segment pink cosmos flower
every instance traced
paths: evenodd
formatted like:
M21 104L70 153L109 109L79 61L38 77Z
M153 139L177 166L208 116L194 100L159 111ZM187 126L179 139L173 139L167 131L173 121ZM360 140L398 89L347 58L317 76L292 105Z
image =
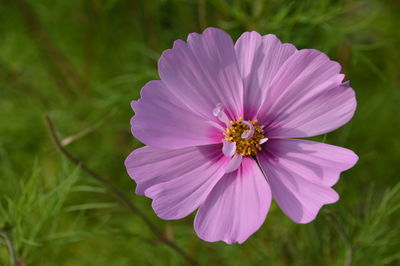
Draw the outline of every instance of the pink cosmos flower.
M354 114L356 106L355 94L348 82L343 82L344 76L338 63L330 60L324 53L313 49L296 49L292 44L282 43L272 34L261 36L256 32L246 32L234 43L228 34L216 28L208 28L201 34L193 33L189 35L187 42L180 40L175 41L173 48L165 51L158 62L158 69L161 80L153 80L146 84L141 92L141 100L131 102L136 115L131 120L132 134L148 146L134 150L127 158L125 164L130 177L137 182L136 193L153 199L152 206L159 218L170 220L183 218L198 209L194 224L198 236L207 241L224 241L228 243L241 243L258 230L266 218L273 197L285 214L296 223L308 223L314 220L322 205L336 202L340 196L331 188L338 180L341 172L352 167L358 159L357 155L348 149L307 140L295 139L320 135L336 129L348 122Z

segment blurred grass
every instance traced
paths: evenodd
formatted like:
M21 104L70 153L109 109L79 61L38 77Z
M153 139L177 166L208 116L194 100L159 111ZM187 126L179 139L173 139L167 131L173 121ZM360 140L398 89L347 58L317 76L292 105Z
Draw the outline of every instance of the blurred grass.
M42 118L47 113L54 119L60 136L66 138L88 129L87 134L68 144L68 149L131 196L133 201L164 231L201 264L224 265L399 265L400 171L400 65L399 2L384 0L315 1L241 0L162 0L158 1L138 0L77 0L61 1L39 0L0 0L0 228L12 238L18 262L29 265L181 265L186 263L176 253L156 240L140 219L117 206L113 197L60 156L51 142ZM157 59L163 50L171 47L174 39L185 39L189 32L200 31L206 26L216 26L228 31L235 40L243 31L255 30L263 34L272 33L300 48L318 48L342 64L344 72L357 93L358 107L355 117L349 124L325 137L327 142L353 149L361 157L356 167L345 173L335 187L342 197L337 204L324 207L317 220L307 225L293 224L274 203L263 227L243 245L228 246L222 243L206 243L197 238L192 228L193 215L183 220L168 222L158 219L152 212L149 199L133 195L134 185L125 172L123 161L129 152L141 144L130 136L129 121L132 113L128 102L139 97L140 88L150 79L157 79ZM0 238L0 264L8 265L8 254L4 239ZM315 140L326 140L322 135Z

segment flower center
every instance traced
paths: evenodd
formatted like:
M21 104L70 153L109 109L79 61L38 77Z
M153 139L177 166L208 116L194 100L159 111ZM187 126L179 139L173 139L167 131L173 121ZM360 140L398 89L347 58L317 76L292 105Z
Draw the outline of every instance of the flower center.
M236 153L245 156L251 156L256 155L258 151L262 149L261 145L263 143L263 139L265 139L264 134L263 136L264 131L261 126L257 125L257 120L250 121L250 120L247 121L240 117L237 121L230 121L230 128L226 128L226 133L225 140L232 142L236 142Z

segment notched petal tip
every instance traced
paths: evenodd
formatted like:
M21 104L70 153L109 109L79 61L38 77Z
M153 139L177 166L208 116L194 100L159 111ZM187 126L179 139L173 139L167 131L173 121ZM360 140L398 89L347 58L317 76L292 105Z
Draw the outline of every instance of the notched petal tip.
M348 170L352 168L356 165L359 160L359 156L353 151L349 149L345 148L342 148L348 151L347 152L349 153L348 157L349 155L348 164L348 168L342 170L344 171Z
M348 80L344 82L339 86L346 88L349 88L350 86L350 81Z
M133 111L135 111L136 108L137 110L139 100L132 100L130 104Z
M204 29L202 33L201 34L201 35L216 34L222 34L230 37L228 38L231 38L231 36L223 30L215 27L206 27L208 28Z
M338 193L333 189L331 187L331 199L328 201L320 205L319 206L319 207L314 210L314 212L307 215L305 215L299 219L294 219L294 218L289 216L290 219L294 222L298 224L307 224L313 222L318 216L322 208L326 205L333 204L339 201L340 197Z

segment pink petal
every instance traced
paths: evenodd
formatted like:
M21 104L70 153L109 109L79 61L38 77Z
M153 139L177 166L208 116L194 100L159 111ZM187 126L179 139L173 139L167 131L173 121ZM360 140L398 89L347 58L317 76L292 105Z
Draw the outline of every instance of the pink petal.
M338 181L340 173L350 168L357 162L358 158L351 150L331 145L303 140L284 140L270 139L263 147L263 151L258 154L257 158L266 175L272 190L272 195L286 215L295 222L300 223L308 223L315 219L320 209L325 204L335 203L339 198L338 194L330 187Z
M243 33L236 43L235 48L240 71L244 84L244 97L243 95L245 117L249 119L256 119L254 117L265 98L266 92L268 90L272 80L282 65L296 50L294 46L288 43L282 44L276 36L271 34L263 36L254 31Z
M223 241L229 244L236 243L243 243L247 238L258 230L265 220L271 201L271 194L269 186L265 179L256 162L251 158L243 158L243 162L238 171L225 175L216 185L200 208L196 216L194 224L198 236L208 242Z
M228 157L232 157L235 154L236 150L236 142L230 142L224 139L221 141L223 142L223 146L222 151L224 155Z
M243 156L239 154L235 154L231 159L226 167L225 172L225 173L229 173L237 170L241 164L242 162Z
M332 61L323 53L317 50L305 49L297 52L290 57L279 70L272 82L271 87L266 96L266 100L263 105L257 116L261 124L266 125L266 133L268 137L288 138L299 137L308 137L323 134L332 131L348 122L352 117L355 111L356 106L355 93L347 83L342 84L344 75L340 73L341 66L336 62Z
M175 41L173 48L165 51L162 55L159 61L159 75L171 92L194 111L204 117L207 117L212 120L216 119L213 115L213 110L218 103L222 103L227 112L228 117L232 120L242 115L242 103L243 85L240 76L235 54L234 46L231 37L223 31L215 28L208 28L201 34L193 33L189 35L187 43L181 40Z
M225 128L223 127L218 123L214 121L207 121L208 124L215 128L220 132L221 132L223 136L224 131L225 133Z
M221 131L210 124L210 122L196 114L189 109L173 95L168 91L162 81L151 81L142 88L140 100L132 103L135 114L131 121L132 134L141 141L148 145L160 148L172 149L217 143L221 142L222 135Z
M178 150L163 150L147 146L133 151L128 157L125 162L129 174L137 183L136 193L140 194L144 194L148 197L153 199L152 206L158 216L164 219L179 219L185 217L198 208L200 204L204 201L211 190L223 175L225 167L229 159L221 154L222 145L209 145L207 146L191 147Z

